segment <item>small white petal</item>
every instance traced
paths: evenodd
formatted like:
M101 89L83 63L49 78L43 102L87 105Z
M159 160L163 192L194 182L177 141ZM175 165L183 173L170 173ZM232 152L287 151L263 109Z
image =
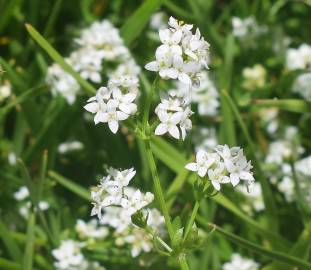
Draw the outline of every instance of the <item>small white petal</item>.
M230 176L231 184L234 186L236 186L240 181L238 174L234 173L231 173Z
M96 113L98 111L99 107L97 102L93 102L86 104L84 107L84 109L92 113Z
M150 62L145 65L145 69L147 69L147 70L156 72L159 71L159 65L157 61L154 61Z
M169 132L174 138L179 139L180 137L180 133L178 127L174 125L175 126L171 126L168 131L169 131Z
M215 181L211 181L212 184L214 188L218 191L220 191L221 187L219 182Z
M195 162L191 163L190 163L185 166L185 168L191 171L197 171L198 169L197 163L193 163Z
M111 121L110 122L109 120L108 125L111 131L112 131L115 135L118 130L118 126L119 127L118 121L114 120Z
M168 128L166 124L160 123L157 127L155 131L155 135L161 135L165 134L168 130Z

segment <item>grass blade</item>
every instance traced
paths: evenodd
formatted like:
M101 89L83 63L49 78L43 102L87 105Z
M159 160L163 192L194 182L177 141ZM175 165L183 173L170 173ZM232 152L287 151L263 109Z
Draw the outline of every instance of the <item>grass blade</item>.
M147 0L143 2L143 3L134 13L130 18L128 18L123 27L122 27L120 32L126 45L130 45L139 35L145 26L149 21L150 16L156 11L165 0Z
M7 270L19 270L21 269L21 265L15 262L7 260L8 259L0 258L0 269Z
M254 104L256 107L265 108L276 108L287 111L291 112L300 113L310 113L311 111L311 100L288 99L280 99L282 100L274 99L257 99L259 100L254 100Z
M10 256L14 261L19 262L22 260L22 253L19 247L14 239L12 238L10 233L8 229L5 224L0 221L0 235L3 242Z
M41 48L45 50L53 60L57 63L67 72L73 77L74 77L81 86L83 88L88 92L91 94L95 94L96 92L95 88L89 83L85 80L81 78L80 74L75 71L70 65L68 65L64 59L52 46L34 27L29 24L25 24L26 28L28 32L35 41L39 44Z
M28 219L27 234L27 238L24 255L23 262L23 270L32 270L33 260L33 256L34 240L34 236L35 218L35 214L33 213L31 213Z
M89 201L91 200L89 191L83 187L64 177L53 171L49 171L48 174L49 177L65 187L82 198Z

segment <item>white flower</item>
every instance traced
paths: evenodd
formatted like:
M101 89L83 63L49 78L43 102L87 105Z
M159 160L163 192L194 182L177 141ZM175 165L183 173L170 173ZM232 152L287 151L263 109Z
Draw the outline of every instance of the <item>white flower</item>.
M102 50L98 50L98 49L82 47L82 48L78 50L73 52L70 56L70 62L75 70L79 72L82 78L91 80L92 82L96 83L100 83L101 81L101 77L100 72L102 68L102 61L104 57L104 53Z
M61 243L60 247L57 249L52 250L52 254L56 260L54 264L57 269L65 269L63 270L71 269L79 267L80 270L81 264L85 264L85 259L82 253L81 252L81 244L72 240L63 240Z
M304 99L311 99L311 72L307 73L305 73L298 76L295 81L293 87L293 92L300 94Z
M265 209L264 201L263 200L262 191L260 183L254 183L246 188L246 187L241 185L237 187L237 190L244 194L247 199L248 197L248 199L255 211L259 212Z
M110 60L125 59L129 57L128 49L124 46L123 41L120 36L118 29L113 26L108 20L104 20L100 22L94 22L90 27L83 30L81 34L80 38L76 39L77 44L84 47L97 49L102 51L104 59Z
M150 28L154 30L164 29L166 26L165 18L166 16L164 12L158 12L154 14L150 17Z
M107 87L103 87L99 88L95 96L88 100L88 104L83 107L87 110L95 115L94 120L95 124L101 123L107 123L111 131L115 134L118 130L119 126L119 122L127 119L131 115L135 114L137 110L137 106L134 102L137 96L138 87L137 84L137 79L132 77L124 76L119 79L114 80L110 81L110 85Z
M7 80L5 80L1 86L0 84L0 102L2 102L2 101L10 96L12 92L12 88L11 83Z
M261 65L259 64L257 64L252 67L250 67L244 68L242 72L243 76L243 81L242 85L245 89L250 90L255 90L256 88L260 88L264 87L265 83L266 72L265 68Z
M182 104L182 101L180 99L170 96L168 99L162 98L160 104L156 107L155 112L158 116L161 123L156 127L155 132L156 135L162 135L168 132L171 136L177 139L181 137L184 141L187 131L191 130L192 126L192 122L189 118L192 114L190 107L185 104Z
M133 168L126 170L121 171L111 168L107 171L109 176L104 176L99 185L91 193L91 197L93 201L94 206L91 212L91 215L97 215L100 221L103 222L103 215L102 211L112 206L118 206L123 208L122 214L130 217L130 216L150 203L151 203L154 197L152 193L148 192L145 194L138 189L134 191L127 187L129 183L137 172Z
M291 48L287 50L286 57L286 66L289 70L304 69L310 69L311 63L311 46L307 44L302 44L296 49Z
M297 172L298 173L308 177L309 176L310 178L311 174L311 156L308 156L296 162L295 163L295 168Z
M196 162L189 163L184 167L189 170L197 172L199 176L203 178L208 172L208 178L216 190L220 190L220 184L230 183L235 187L241 180L245 180L249 186L254 180L251 170L252 167L243 154L243 150L238 147L234 147L230 148L226 145L219 145L211 152L207 152L201 149L197 152L196 157Z
M190 163L185 166L185 168L191 171L198 172L198 174L200 177L204 177L206 174L209 168L215 163L219 162L219 156L215 153L209 153L203 150L199 150L196 155L196 162Z
M214 169L209 169L208 172L208 176L214 188L218 191L219 191L221 187L220 184L223 184L230 183L230 179L226 174L224 165L221 163Z
M21 201L27 198L28 196L29 198L29 192L27 187L26 186L22 186L20 189L13 194L14 198L18 201Z
M252 38L260 35L266 32L267 32L267 27L263 26L258 26L258 25L254 17L248 17L244 19L239 18L237 17L233 17L232 19L233 35L236 37L241 39L246 38Z
M290 179L292 178L288 176L284 176L282 180L278 183L277 187L280 192L283 193L287 202L291 202L294 200L295 192L295 188L293 179Z
M165 79L177 79L183 83L190 85L198 80L197 79L198 72L207 67L209 49L209 45L201 35L199 29L196 30L195 34L191 33L192 25L188 25L178 21L170 16L169 23L170 28L159 30L159 35L162 45L157 48L155 55L156 60L146 64L145 68L151 71L158 72L161 77Z
M189 87L189 86L179 82L176 84L176 88L169 90L169 94L176 96L183 99L185 103L189 104L191 103L198 104L198 114L205 116L213 116L217 115L219 105L220 105L218 92L214 84L210 79L207 72L202 72L196 76L199 78L200 84L195 87Z
M98 221L99 220L93 219L88 222L78 219L76 224L75 228L80 238L85 239L85 238L98 239L103 239L107 237L109 233L109 232L108 228L103 226L99 226Z
M259 270L259 264L254 261L250 259L243 258L240 254L234 253L231 257L231 261L224 264L222 268L222 270Z
M52 94L55 95L61 95L66 99L69 104L73 104L76 98L77 93L80 91L80 87L78 83L74 78L61 68L58 64L54 63L53 65L48 68L47 75L47 79L46 77L47 83L51 86ZM68 64L70 64L70 63L69 59L65 59Z
M17 159L16 155L12 150L10 153L9 151L8 158L8 162L11 166L15 166L17 162Z
M138 190L131 196L127 196L126 192L125 194L125 198L122 198L121 202L121 206L125 209L126 213L130 216L132 215L152 202L154 198L154 196L152 193L148 192L145 194L144 194L139 190Z
M58 151L60 154L64 154L70 152L80 150L84 147L82 143L78 141L69 141L67 142L61 143L58 147Z

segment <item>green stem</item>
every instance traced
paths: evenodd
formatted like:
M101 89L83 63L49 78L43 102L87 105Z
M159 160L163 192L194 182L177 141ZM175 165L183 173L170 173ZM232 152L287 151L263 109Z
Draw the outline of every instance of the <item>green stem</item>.
M142 123L143 125L143 130L145 133L148 126L148 122L150 111L150 109L153 97L158 80L158 74L154 81L150 90L148 94L147 92L146 102L144 108Z
M185 241L186 240L189 233L194 223L195 219L197 215L198 210L200 205L200 200L197 200L195 203L194 207L192 211L190 219L186 226L185 232L183 240Z
M166 205L163 192L158 174L154 158L152 151L151 152L150 142L148 139L145 143L146 147L147 159L151 173L153 179L155 195L159 204L164 217L167 229L171 240L173 239L174 231L171 221L167 206Z
M184 254L180 254L178 258L179 264L181 269L184 270L190 270L190 269L187 262L186 257L186 255Z

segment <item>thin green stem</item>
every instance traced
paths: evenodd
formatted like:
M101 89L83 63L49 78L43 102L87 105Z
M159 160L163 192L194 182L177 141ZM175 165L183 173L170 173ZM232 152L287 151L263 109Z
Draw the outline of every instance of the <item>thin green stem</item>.
M151 173L153 179L155 196L156 196L157 200L158 201L165 220L166 225L171 240L173 239L174 231L171 221L167 206L166 205L163 192L158 174L154 158L152 151L151 152L150 142L148 139L145 143L146 147L147 159Z
M187 262L186 257L186 255L184 254L180 254L178 258L179 264L181 269L184 270L190 270L190 269Z
M143 130L145 133L148 126L148 122L150 111L150 109L153 97L158 80L158 74L154 81L149 92L148 94L147 92L146 102L144 108L142 123L143 125Z
M186 240L189 233L194 223L195 219L197 215L198 210L200 205L200 200L197 200L195 203L194 207L192 211L190 219L186 226L186 227L183 240L185 241Z

